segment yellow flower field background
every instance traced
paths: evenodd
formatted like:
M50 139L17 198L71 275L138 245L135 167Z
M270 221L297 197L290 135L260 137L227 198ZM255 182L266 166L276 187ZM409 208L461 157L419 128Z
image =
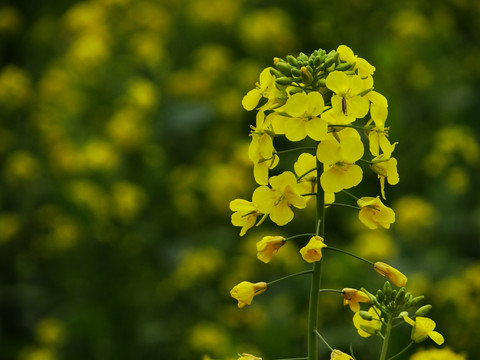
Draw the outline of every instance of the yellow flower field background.
M298 277L273 288L242 310L228 292L242 280L268 281L306 268L295 244L283 248L267 266L256 259L256 243L266 236L285 236L300 232L315 219L315 211L296 212L295 221L279 229L268 220L242 237L230 221L230 200L249 197L256 183L248 153L250 125L255 124L255 114L242 108L242 97L255 86L259 73L277 57L346 45L375 66L375 88L388 98L390 135L398 144L395 149L400 180L397 186L386 185L388 206L397 213L389 231L365 229L355 211L333 207L328 210L326 232L330 243L374 260L386 260L408 276L407 291L425 295L438 329L446 339L442 348L426 341L408 352L403 359L474 360L480 350L480 189L480 2L472 0L404 1L340 0L336 1L162 0L18 1L0 7L0 358L21 360L92 359L236 359L238 353L248 352L271 360L305 347L309 283ZM328 340L347 350L351 342L358 359L367 359L378 339L361 338L353 325L352 315L339 296L324 293L320 301L320 326ZM371 275L371 270L339 254L324 261L325 287L379 288L386 279ZM378 196L379 185L374 173L362 186L363 193ZM398 351L405 345L400 340L390 345ZM411 329L408 324L403 329L407 340ZM325 359L330 353L318 346Z

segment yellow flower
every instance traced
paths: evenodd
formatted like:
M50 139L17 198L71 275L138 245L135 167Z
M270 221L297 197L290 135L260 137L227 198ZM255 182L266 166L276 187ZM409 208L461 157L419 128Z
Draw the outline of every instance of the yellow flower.
M282 97L282 93L276 86L275 80L275 76L270 73L270 68L266 68L261 72L260 77L255 89L249 91L244 97L242 101L242 106L248 111L255 109L259 102L262 96L270 100L262 107L268 108L277 99Z
M342 290L342 295L344 299L344 305L349 305L350 309L354 312L359 312L360 308L359 302L367 303L371 302L368 296L363 292L359 290L351 288L345 288L343 289Z
M427 359L434 360L466 360L465 354L458 354L447 348L437 349L433 348L426 350L420 350L413 354L410 358L410 360L423 360Z
M327 122L319 117L322 113L324 108L324 103L323 96L317 92L312 92L308 93L297 93L291 96L284 105L276 110L278 113L285 113L289 116L276 116L273 121L274 130L280 131L291 141L299 141L304 139L307 135L313 139L319 141L325 138L327 134L328 128Z
M361 317L359 312L356 312L353 318L354 325L357 329L359 335L363 337L368 337L377 333L381 330L382 322L381 322L378 314L381 311L371 306L368 312L372 317L372 320L366 320Z
M415 341L416 343L421 342L430 337L436 344L441 345L444 343L444 339L442 335L436 331L434 331L436 324L432 319L424 317L416 317L415 321L408 317L409 316L404 316L404 321L413 326L411 335L411 339Z
M256 182L260 185L268 185L268 170L273 168L277 165L279 160L278 156L274 154L275 150L273 144L273 132L270 128L270 121L268 116L266 119L263 111L258 111L256 118L256 126L251 126L252 130L250 135L252 138L248 151L249 158L254 164L254 175Z
M247 281L243 281L237 285L230 291L230 295L238 301L238 307L241 308L246 305L250 305L252 301L254 296L259 294L265 291L267 287L267 283L263 282L253 283Z
M385 190L384 192L385 184L385 178L390 185L396 185L399 181L399 177L397 169L397 160L389 155L383 154L382 155L375 157L372 161L370 168L377 174L380 181L382 197L385 199ZM392 152L394 147L396 143L392 145Z
M351 128L346 128L338 132L328 134L327 138L318 144L316 153L318 160L324 164L324 171L320 178L322 187L327 193L332 193L347 189L357 185L361 182L363 175L362 169L354 163L361 158L364 152L363 144L357 131Z
M294 215L291 206L294 206L298 208L306 208L306 199L300 194L304 189L302 185L297 183L296 177L292 172L286 171L279 175L270 178L270 182L271 188L265 186L261 186L256 189L253 194L253 201L258 207L259 211L269 215L272 221L281 226L286 224L292 220Z
M373 75L374 71L375 71L375 67L370 64L364 59L357 56L353 52L347 45L341 45L336 49L339 54L339 58L340 60L348 62L352 64L355 63L354 70L358 70L359 76L363 78L369 76Z
M253 355L246 353L242 353L238 359L239 360L262 360L262 358L261 357L257 357Z
M257 258L261 261L265 263L270 262L272 258L285 243L285 238L281 236L264 236L261 241L257 242L256 246L257 248Z
M388 277L396 286L401 287L406 285L407 281L407 277L402 273L398 270L387 264L383 262L376 262L374 265L374 270L381 275L384 276Z
M354 75L348 75L340 71L333 71L326 77L326 87L336 93L331 97L332 109L335 114L344 118L345 123L350 123L356 120L356 118L363 118L368 113L369 107L369 102L367 98L359 95L361 93L366 90L365 84L360 76Z
M238 226L242 227L240 232L240 236L243 236L249 229L255 225L257 217L261 215L253 203L249 201L241 199L236 199L230 202L230 209L235 212L231 216L231 221L234 226Z
M324 242L323 238L319 236L314 236L309 240L308 244L300 249L300 252L304 260L309 263L315 262L321 260L322 256L321 249L327 246Z
M360 221L370 229L376 229L380 226L386 229L389 229L391 224L395 222L395 215L394 211L390 208L385 206L381 201L378 195L376 198L370 197L363 197L357 201L358 206L361 208L359 212L359 217Z
M339 350L336 350L336 349L332 351L331 356L331 360L353 360L353 358L349 355Z

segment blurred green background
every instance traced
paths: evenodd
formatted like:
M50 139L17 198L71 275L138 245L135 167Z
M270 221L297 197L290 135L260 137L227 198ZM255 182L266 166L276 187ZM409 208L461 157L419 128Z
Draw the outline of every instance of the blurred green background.
M397 221L389 232L365 230L349 209L331 208L327 214L327 241L363 256L392 263L410 277L407 289L415 295L424 294L433 307L430 314L451 349L475 360L480 350L480 203L479 199L480 127L480 2L473 0L406 1L372 0L302 1L266 0L147 0L37 1L17 0L0 4L0 358L25 360L84 359L201 359L205 354L215 359L234 358L238 352L254 353L268 359L305 356L308 280L299 277L271 288L240 311L228 291L241 280L267 281L307 268L294 244L285 247L268 266L256 260L255 242L267 234L289 235L312 231L313 211L297 212L293 223L277 229L268 221L242 238L230 223L229 201L238 197L249 199L255 186L246 151L254 115L241 108L241 97L254 86L262 69L272 64L272 58L347 45L376 67L374 87L388 98L391 140L400 142L395 151L399 162L400 184L387 188L387 204L397 212ZM368 359L380 344L377 338L360 339L351 322L352 314L335 293L321 296L321 332L333 346L347 351L352 341L358 359ZM374 291L385 282L369 268L339 254L329 253L324 265L324 287L363 287ZM372 174L355 193L372 196L379 194L378 181ZM409 326L403 326L391 350L400 349L409 342ZM415 349L434 347L428 340ZM329 358L327 349L321 347L323 358Z

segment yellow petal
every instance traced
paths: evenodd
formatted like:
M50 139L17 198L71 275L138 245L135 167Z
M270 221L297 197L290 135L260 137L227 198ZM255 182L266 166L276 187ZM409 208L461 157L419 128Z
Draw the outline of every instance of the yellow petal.
M261 91L258 89L254 89L252 90L251 90L246 94L242 100L242 106L248 111L255 109L259 102L262 97Z
M334 92L334 93L339 94L345 94L349 91L350 87L350 81L348 75L347 76L344 72L338 71L333 71L327 76L326 81L326 87Z

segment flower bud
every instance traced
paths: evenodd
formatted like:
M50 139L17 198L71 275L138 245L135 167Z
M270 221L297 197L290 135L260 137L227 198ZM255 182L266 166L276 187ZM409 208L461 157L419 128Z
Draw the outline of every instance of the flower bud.
M387 298L389 298L391 294L392 289L391 286L390 282L388 281L386 281L384 285L383 292Z
M424 296L417 296L410 300L406 305L408 307L414 307L418 305L424 298Z
M425 316L431 309L432 307L433 306L428 304L421 307L415 312L415 315L418 316L422 317Z
M275 80L277 84L282 85L290 85L292 81L292 79L288 77L280 77Z
M271 74L275 76L276 78L283 77L284 75L276 69L274 68L269 68Z
M350 70L352 68L353 64L346 62L336 65L335 70L342 71Z
M383 302L384 298L385 300L385 296L384 293L380 290L382 289L378 289L376 296L376 297L379 302Z
M404 304L405 300L405 295L406 291L405 287L403 287L399 289L397 294L395 298L395 302L397 305L401 305Z
M294 67L297 67L298 66L298 62L296 58L294 56L290 55L289 54L286 58L288 63Z
M406 311L402 311L398 316L401 318L402 318L409 315L410 314Z
M278 62L275 66L282 74L286 76L290 76L291 74L291 65L285 62Z
M309 70L305 67L301 67L300 71L301 71L302 80L305 84L309 84L313 81L313 77Z
M373 317L369 312L365 311L359 311L359 316L363 319L369 321L373 319Z

